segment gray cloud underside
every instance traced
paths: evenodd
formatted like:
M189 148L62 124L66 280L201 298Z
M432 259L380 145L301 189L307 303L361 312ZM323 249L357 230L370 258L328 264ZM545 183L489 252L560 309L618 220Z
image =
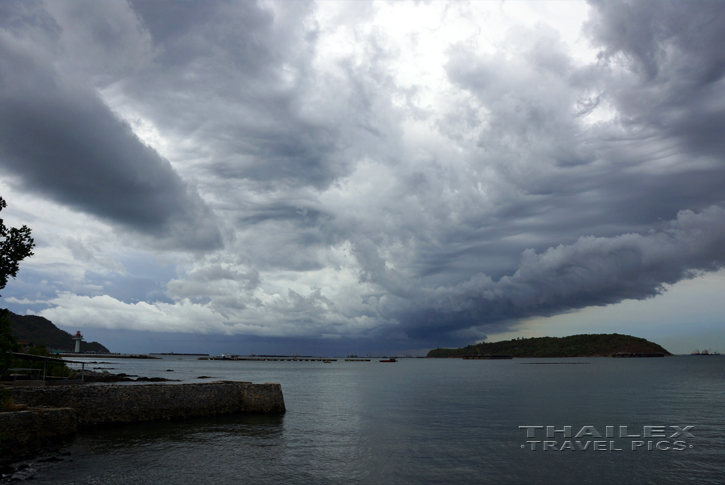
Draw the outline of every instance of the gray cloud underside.
M324 28L313 20L315 4L281 1L272 10L252 2L134 2L124 11L137 34L125 36L100 29L111 5L83 6L105 50L89 52L78 65L91 81L82 89L64 82L34 54L12 54L5 38L3 62L31 67L2 78L4 103L47 148L51 131L64 140L55 149L79 152L77 169L103 181L109 195L136 189L142 202L121 208L74 187L85 182L40 172L50 154L35 151L29 168L8 157L4 163L30 187L38 187L62 201L149 232L161 221L207 219L208 210L155 152L137 141L130 128L110 112L92 89L110 93L165 134L190 161L188 166L230 232L227 255L211 258L207 268L168 285L172 296L212 303L233 325L238 311L260 304L242 294L253 291L273 272L301 273L339 268L320 254L348 246L355 261L359 287L350 289L363 308L332 300L318 288L305 297L290 289L273 310L280 320L303 327L308 322L366 316L380 323L358 335L433 343L461 343L518 320L657 295L670 283L723 267L725 179L725 53L725 2L609 2L594 2L584 33L600 54L592 63L578 64L556 31L543 25L513 29L506 40L507 53L483 54L464 41L449 48L443 69L452 94L441 109L415 103L425 86L402 85L391 75L400 54L381 30L357 30L358 56L334 60L326 71L317 65ZM28 138L4 121L3 132L14 134L3 154L30 153ZM112 145L117 156L96 167L96 155ZM430 136L413 137L406 123L425 124ZM74 118L57 131L39 129L70 115ZM219 259L241 266L231 274L218 265ZM37 14L34 28L47 33L59 27L44 27ZM223 280L238 291L210 287ZM142 183L128 174L145 172ZM354 4L363 16L368 4ZM352 30L356 21L342 18Z
M582 237L573 244L550 248L542 253L526 250L515 273L495 281L482 274L453 287L428 289L417 294L411 307L399 315L407 324L406 332L412 337L421 337L440 330L441 323L446 321L445 332L451 332L450 322L454 320L459 329L536 316L548 316L591 306L601 306L619 302L625 299L645 299L665 291L665 285L696 276L704 271L718 270L725 266L725 209L714 206L698 214L687 211L680 213L675 221L665 224L660 231L649 234L627 234L612 238ZM427 306L425 311L415 312L414 307Z
M51 57L21 35L15 36L6 30L0 38L0 158L3 168L18 176L24 188L148 236L164 247L188 249L209 249L221 246L221 239L212 213L193 188L184 182L165 159L139 139L128 124L120 119L99 97L92 89L53 69ZM4 5L13 12L7 15L12 25L12 13L22 13L26 5ZM52 37L53 30L45 33Z
M381 150L373 147L384 144L382 131L396 131L376 101L375 87L358 80L359 72L343 62L340 66L341 83L314 70L318 27L304 22L313 11L313 3L285 3L277 16L254 2L187 2L177 16L179 5L162 2L132 2L132 6L150 32L153 44L159 53L148 75L131 79L124 91L138 103L138 108L169 130L203 145L205 154L213 154L207 167L215 176L256 182L255 190L309 186L320 189L351 172L359 156ZM192 93L204 92L203 102L194 102ZM159 85L174 94L157 96ZM180 98L191 103L180 105Z

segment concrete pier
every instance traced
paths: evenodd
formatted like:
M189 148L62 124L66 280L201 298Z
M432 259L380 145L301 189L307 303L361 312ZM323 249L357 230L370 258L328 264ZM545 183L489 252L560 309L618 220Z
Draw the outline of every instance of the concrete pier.
M253 384L249 382L217 381L207 383L177 384L109 385L32 388L14 388L12 397L16 404L25 404L32 407L44 406L58 408L71 408L75 410L79 427L121 423L129 423L158 420L171 420L236 413L284 413L286 409L280 384Z

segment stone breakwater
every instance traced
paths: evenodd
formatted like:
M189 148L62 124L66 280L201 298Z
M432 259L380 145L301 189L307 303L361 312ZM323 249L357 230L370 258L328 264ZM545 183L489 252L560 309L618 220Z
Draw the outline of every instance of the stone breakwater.
M73 436L77 429L77 416L75 410L70 408L32 408L28 410L9 412L0 412L0 466L34 455L42 449L52 449L60 446L65 439Z
M284 413L286 409L280 384L253 384L249 382L216 381L207 383L181 384L107 385L54 387L46 388L14 388L12 397L15 402L37 407L71 408L76 412L78 427L159 420L171 420L236 413Z

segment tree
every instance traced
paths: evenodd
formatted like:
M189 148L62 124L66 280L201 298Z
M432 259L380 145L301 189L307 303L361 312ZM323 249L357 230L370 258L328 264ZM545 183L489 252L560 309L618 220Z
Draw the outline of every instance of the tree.
M9 311L5 309L0 309L0 376L4 375L9 367L11 367L13 359L12 351L16 350L16 341L11 332L11 322L8 316L9 315ZM2 402L0 402L0 409L2 406Z
M34 240L30 235L31 231L26 225L21 228L9 228L5 226L2 219L0 219L0 291L6 286L9 277L16 277L20 262L33 254ZM4 374L12 361L12 351L15 344L11 331L11 327L7 310L0 310L0 374ZM0 211L7 206L5 200L0 196Z
M34 240L30 235L31 231L28 227L24 225L20 228L6 227L0 218L0 291L6 286L9 277L16 277L19 267L19 262L28 257L33 255ZM7 206L4 199L0 196L0 211Z

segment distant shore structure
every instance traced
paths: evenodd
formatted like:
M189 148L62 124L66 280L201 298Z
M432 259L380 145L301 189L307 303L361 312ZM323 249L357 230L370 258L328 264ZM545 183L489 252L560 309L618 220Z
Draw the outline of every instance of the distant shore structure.
M170 352L166 353L156 352L152 352L148 354L151 355L157 355L178 356L209 356L209 354L207 353L180 353Z
M691 355L699 355L703 356L720 355L720 353L716 351L712 353L711 349L707 349L702 351L699 351L699 349L694 350L696 351L691 352L690 356Z
M75 352L76 354L80 353L80 344L83 339L83 337L80 331L76 331L78 332L71 338L75 341Z

